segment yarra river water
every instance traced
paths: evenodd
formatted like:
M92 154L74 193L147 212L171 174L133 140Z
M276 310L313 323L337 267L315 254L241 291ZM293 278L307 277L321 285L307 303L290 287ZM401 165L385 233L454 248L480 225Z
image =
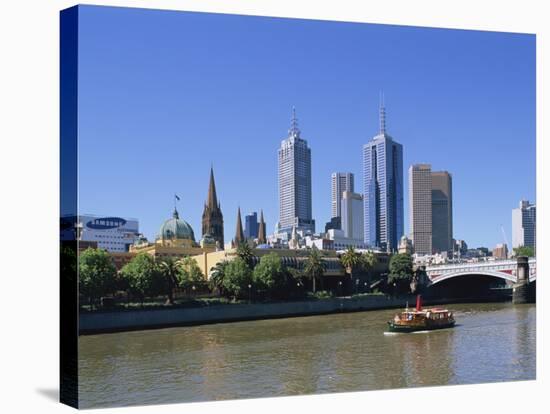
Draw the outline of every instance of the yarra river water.
M385 334L387 320L391 319L396 310L387 310L256 321L86 336L80 337L79 376L81 407L95 407L213 400L384 389L392 388L536 379L536 310L534 305L513 305L509 303L448 305L455 313L457 325L454 329L408 334Z

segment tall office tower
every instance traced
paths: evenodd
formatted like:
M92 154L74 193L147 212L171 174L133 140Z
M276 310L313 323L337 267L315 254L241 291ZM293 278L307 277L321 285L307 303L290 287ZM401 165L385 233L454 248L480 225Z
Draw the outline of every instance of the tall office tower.
M257 218L257 212L253 212L245 216L245 224L244 235L245 239L253 239L258 237L259 224Z
M522 246L536 248L536 204L531 204L526 200L521 200L518 208L512 210L512 247L515 248Z
M380 107L380 132L368 143L363 146L364 235L364 240L368 245L381 248L390 251L396 251L401 237L404 233L403 190L403 150L402 145L395 141L386 131L386 116L383 102Z
M410 231L414 252L420 255L428 255L432 254L432 185L431 166L428 164L418 164L409 166L409 213L410 217L409 221L410 227Z
M437 253L448 252L450 255L453 251L453 236L452 189L452 175L446 171L431 172L432 193L432 252Z
M214 178L213 168L211 167L208 193L206 202L205 203L202 218L202 232L203 236L208 235L212 237L217 243L222 250L224 247L224 238L223 215L221 209L221 205L217 198L215 183Z
M353 173L335 173L337 172L331 174L331 217L341 217L341 202L344 191L354 192L354 177Z
M350 191L344 191L341 203L341 218L342 228L345 237L357 240L363 240L364 233L363 212L363 196L360 194L354 193Z
M315 222L312 218L312 194L311 171L311 151L306 140L302 139L294 108L290 127L287 138L282 140L278 153L279 210L279 232L290 234L294 226L299 230L315 233Z

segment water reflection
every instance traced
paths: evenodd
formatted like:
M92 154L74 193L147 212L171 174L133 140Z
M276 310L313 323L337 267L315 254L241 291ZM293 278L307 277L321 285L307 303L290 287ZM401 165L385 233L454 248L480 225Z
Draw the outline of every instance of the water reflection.
M453 329L412 334L384 334L387 320L393 316L394 311L380 311L190 327L80 337L80 388L83 407L195 401L379 389L405 387L529 379L535 379L535 307L503 304L453 305L459 325Z

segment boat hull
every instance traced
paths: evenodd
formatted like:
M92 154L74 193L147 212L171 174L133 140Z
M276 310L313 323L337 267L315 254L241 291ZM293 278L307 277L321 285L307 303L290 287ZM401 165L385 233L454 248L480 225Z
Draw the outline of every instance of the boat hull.
M388 328L389 332L397 332L408 333L420 331L436 330L441 329L445 329L454 327L456 321L452 321L444 323L438 324L414 325L410 325L396 324L392 321L388 321L389 328Z

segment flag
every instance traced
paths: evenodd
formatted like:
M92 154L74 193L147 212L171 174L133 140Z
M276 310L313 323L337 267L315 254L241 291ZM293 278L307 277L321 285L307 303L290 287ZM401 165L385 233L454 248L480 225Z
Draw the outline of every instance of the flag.
M180 197L179 196L175 194L175 198L179 201L180 201Z

